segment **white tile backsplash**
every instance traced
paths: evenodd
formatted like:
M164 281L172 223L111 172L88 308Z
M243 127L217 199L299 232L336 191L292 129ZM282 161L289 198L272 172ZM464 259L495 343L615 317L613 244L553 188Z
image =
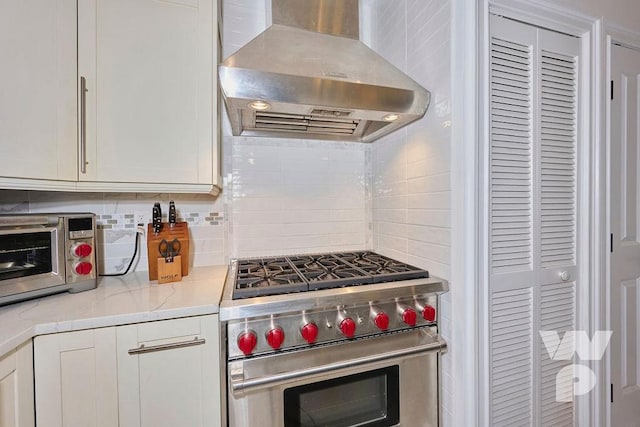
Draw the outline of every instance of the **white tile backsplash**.
M366 248L368 228L366 211L367 207L367 188L369 181L365 164L365 153L368 148L364 145L338 142L233 137L228 139L231 153L231 181L227 195L231 220L230 233L232 257L318 252Z
M147 214L147 221L150 222L153 202L161 202L165 222L170 199L175 201L179 220L184 218L189 224L192 241L190 259L193 266L223 264L227 262L226 237L225 208L221 198L217 198L207 195L112 193L73 193L0 190L0 213L83 212L91 212L97 214L99 269L100 273L119 273L125 270L131 259L134 249L136 231L135 214L139 212ZM148 271L146 238L141 237L137 260L130 271Z

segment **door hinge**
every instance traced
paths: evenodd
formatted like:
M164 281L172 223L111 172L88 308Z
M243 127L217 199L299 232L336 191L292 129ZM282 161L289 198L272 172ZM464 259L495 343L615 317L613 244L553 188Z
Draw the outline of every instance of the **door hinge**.
M612 101L614 98L614 82L615 81L611 80L611 89L610 87L611 92L610 95Z
M612 232L610 235L610 252L613 253L614 249L613 250L614 242L614 235Z
M611 384L610 387L610 401L612 404L614 400L613 399L613 384Z

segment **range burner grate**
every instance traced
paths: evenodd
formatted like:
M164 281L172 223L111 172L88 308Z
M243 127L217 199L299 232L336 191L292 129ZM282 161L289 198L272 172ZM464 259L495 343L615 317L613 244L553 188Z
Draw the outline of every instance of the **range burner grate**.
M309 282L309 290L314 290L373 283L373 279L363 271L329 254L323 255L305 255L292 257L288 257L292 264L299 270L301 275Z
M278 294L305 291L308 289L308 284L289 263L286 258L265 258L263 259L255 259L239 260L237 267L236 280L233 299L235 299Z
M427 271L375 253L367 251L361 252L350 252L333 254L335 256L360 269L372 277L374 283L379 283L400 280L406 280L420 278L429 278L429 273Z
M237 299L341 287L369 284L429 277L429 272L369 251L304 255L281 257L246 259L237 259L236 281L232 299Z

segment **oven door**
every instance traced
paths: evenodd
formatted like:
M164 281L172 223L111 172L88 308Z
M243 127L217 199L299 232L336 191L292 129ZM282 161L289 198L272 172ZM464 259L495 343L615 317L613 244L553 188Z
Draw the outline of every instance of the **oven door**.
M426 328L332 345L327 345L230 362L228 366L228 406L229 426L329 426L336 427L434 426L439 426L439 356L446 348L446 343Z
M65 284L64 249L64 238L61 234L62 225L60 221L59 225L49 226L25 227L0 229L0 298Z

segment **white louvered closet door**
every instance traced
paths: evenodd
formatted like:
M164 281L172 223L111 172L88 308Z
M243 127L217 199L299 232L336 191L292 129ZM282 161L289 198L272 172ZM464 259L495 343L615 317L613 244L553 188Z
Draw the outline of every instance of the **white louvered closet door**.
M489 230L490 316L490 412L491 426L556 426L573 425L573 403L556 402L556 376L561 368L573 362L552 360L542 344L538 330L555 330L562 336L564 331L575 329L575 301L577 266L577 106L579 39L493 16L491 21L490 58ZM560 380L560 387L571 387L571 377Z

